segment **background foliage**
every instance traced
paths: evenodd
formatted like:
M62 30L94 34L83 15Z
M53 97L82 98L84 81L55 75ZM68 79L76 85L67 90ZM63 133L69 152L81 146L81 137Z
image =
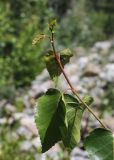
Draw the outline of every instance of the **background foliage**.
M59 1L55 0L29 0L25 1L19 0L5 0L0 2L0 38L1 36L0 43L0 71L2 74L0 81L0 86L2 94L7 97L6 91L12 91L16 89L14 88L24 87L28 86L37 74L42 70L43 64L38 62L42 57L43 52L47 47L46 43L41 44L37 47L32 47L31 42L36 33L47 33L46 27L48 20L53 17L57 17L58 21L57 34L58 43L60 47L66 45L72 48L72 46L75 47L80 44L88 46L93 44L96 41L100 40L104 40L111 37L114 32L113 28L114 22L114 13L113 2L112 0L108 1L104 0L100 1L80 0L74 1L76 0L70 0L70 5L68 0Z
M37 34L42 33L47 33L47 24L50 18L56 17L58 22L58 26L56 28L56 34L57 40L56 44L60 51L64 46L74 50L78 46L90 47L97 41L102 41L112 39L114 35L114 9L113 0L59 0L25 0L27 1L19 0L0 0L0 76L0 105L2 100L6 99L11 101L16 98L14 103L16 110L21 112L25 107L21 98L16 96L17 91L23 90L25 92L31 84L32 80L39 74L44 67L43 61L41 64L42 55L45 54L50 47L47 42L38 43L40 45L33 47L32 44L32 40ZM16 127L8 123L8 124L8 127L6 123L0 130L0 154L1 160L10 160L14 159L17 160L19 159L30 160L34 159L32 151L36 153L34 149L28 153L20 154L19 148L20 142L23 142L24 137L20 137L16 140L12 137L13 127ZM101 118L106 110L112 114L114 103L114 85L109 83L109 84L105 86L106 93L102 99L101 110ZM5 113L6 106L3 106L3 113L1 111L2 107L0 106L0 118L7 117L10 122L10 116ZM15 155L19 155L16 158Z

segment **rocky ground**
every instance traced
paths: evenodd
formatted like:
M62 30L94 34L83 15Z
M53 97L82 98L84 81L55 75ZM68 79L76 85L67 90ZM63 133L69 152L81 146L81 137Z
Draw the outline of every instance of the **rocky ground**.
M114 111L113 106L110 110L110 113L100 106L109 105L108 98L110 98L105 96L109 85L111 86L111 90L114 94L114 58L113 43L108 41L109 42L99 42L94 45L95 46L88 51L80 47L76 49L76 56L72 57L70 63L65 66L65 71L70 79L73 85L81 96L86 94L90 94L94 98L94 102L92 106L95 110L96 114L99 114L98 109L103 113L100 114L109 128L111 128L114 132ZM68 156L68 152L65 151L64 148L57 144L50 150L44 154L39 154L41 146L40 141L36 127L34 121L34 103L33 98L38 98L41 94L54 85L50 79L47 71L45 69L41 74L37 76L35 80L33 81L30 89L26 95L23 95L16 99L16 103L12 105L5 100L0 101L0 129L2 134L3 128L8 127L7 134L12 138L18 140L22 139L19 144L19 148L20 152L28 152L33 151L34 154L33 159L36 160L45 160L46 158L50 160L60 160L64 159ZM70 153L70 160L89 160L87 152L77 147ZM69 87L61 74L58 86L65 91L70 88ZM98 122L91 116L89 122L89 127L92 128L99 126ZM83 128L86 124L83 119L82 124ZM2 144L0 144L0 148L2 148ZM2 153L0 150L0 156ZM8 134L9 129L10 131ZM113 104L114 106L114 101Z

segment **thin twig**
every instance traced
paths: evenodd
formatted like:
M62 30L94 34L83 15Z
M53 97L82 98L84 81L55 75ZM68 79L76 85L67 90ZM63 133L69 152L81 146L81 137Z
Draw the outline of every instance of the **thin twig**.
M52 36L51 39L51 43L54 55L57 62L66 80L70 87L72 92L78 99L88 110L99 122L102 126L103 128L107 129L107 128L99 118L100 117L97 117L95 113L93 111L80 97L75 89L72 85L68 77L65 72L61 62L60 57L56 52L54 42L54 36L53 32L51 32Z

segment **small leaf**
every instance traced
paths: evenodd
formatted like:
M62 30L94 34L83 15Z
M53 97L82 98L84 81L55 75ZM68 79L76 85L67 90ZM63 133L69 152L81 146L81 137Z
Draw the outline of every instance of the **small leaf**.
M53 54L53 51L50 51L45 55L44 60L46 64L46 67L48 71L51 78L54 79L54 78L59 76L61 73L60 67L58 65L58 63L57 63L55 58Z
M53 30L53 28L56 24L56 19L54 19L50 21L49 24L49 28L52 32Z
M84 143L85 147L88 152L90 156L90 160L114 160L114 134L110 131L105 129L99 128L96 129L89 134L89 136L87 136Z
M93 100L94 101L92 97L88 95L87 95L85 96L84 96L82 100L88 105L92 104Z
M44 152L51 148L55 143L61 140L61 135L60 128L64 125L65 113L66 113L65 109L61 104L61 94L58 90L54 89L50 89L46 92L47 93L38 99L38 103L36 107L35 121L38 129L41 141L42 147L42 152Z
M36 43L43 39L45 39L47 36L43 34L39 34L33 39L32 44L32 45L36 45Z
M45 56L44 58L46 65L48 71L51 78L54 79L54 78L59 76L61 74L61 70L56 60L54 54L53 56L53 51L49 51ZM60 59L63 66L63 68L65 64L69 62L69 60L72 55L70 50L68 49L66 49L61 52L60 53Z
M69 48L65 49L64 50L60 52L60 59L63 65L67 64L72 56L73 56Z
M66 118L68 125L67 132L65 133L64 131L62 134L63 138L63 142L66 148L67 147L71 149L73 149L80 141L80 128L82 115L84 111L84 108L81 108L80 105L79 101L77 99L70 95L66 94L64 96L64 104L66 107Z

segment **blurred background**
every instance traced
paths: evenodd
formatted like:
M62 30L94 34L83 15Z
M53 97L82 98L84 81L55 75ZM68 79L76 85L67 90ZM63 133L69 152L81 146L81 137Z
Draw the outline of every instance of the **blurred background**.
M45 154L41 155L39 152L41 147L38 134L34 122L34 103L32 98L37 98L50 87L53 85L46 70L42 59L43 56L49 48L49 44L47 41L43 41L33 48L32 43L33 38L39 33L48 34L48 21L52 18L56 18L58 23L56 27L56 49L61 50L64 48L70 48L74 56L73 57L68 65L66 65L65 69L71 81L78 91L81 96L88 94L94 97L94 102L92 106L95 110L96 114L99 115L108 126L110 128L114 131L114 1L112 0L67 0L25 0L27 1L19 0L0 0L0 160L69 160L67 159L76 160L88 160L88 155L83 147L83 140L87 133L94 128L99 126L99 125L94 118L86 113L84 116L82 123L82 138L80 147L77 147L70 153L64 148L62 144L58 144ZM65 81L64 84L62 75L60 78L59 87L63 89L63 90L68 87Z

